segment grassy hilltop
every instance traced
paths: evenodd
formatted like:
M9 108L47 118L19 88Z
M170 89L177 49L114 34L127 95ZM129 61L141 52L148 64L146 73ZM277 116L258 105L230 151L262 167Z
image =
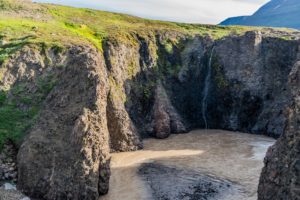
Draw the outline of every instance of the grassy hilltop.
M0 0L0 40L4 40L12 45L9 47L19 47L27 43L36 43L48 45L57 45L74 44L91 43L101 50L103 40L108 37L115 37L122 40L130 40L131 34L136 33L141 35L152 33L156 31L174 31L192 35L198 34L201 35L209 35L214 38L220 38L232 33L236 34L240 34L246 31L260 28L236 26L229 27L210 25L186 24L144 19L128 15L107 12L82 8L76 8L47 4L39 4L24 0ZM4 59L17 48L7 49L2 48L0 52L0 61Z

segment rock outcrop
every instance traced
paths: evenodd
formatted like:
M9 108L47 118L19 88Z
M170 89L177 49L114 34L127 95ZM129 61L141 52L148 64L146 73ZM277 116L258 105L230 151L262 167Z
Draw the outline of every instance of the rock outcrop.
M213 89L210 104L212 116L210 121L221 128L268 135L278 137L282 134L286 123L286 119L284 111L291 100L291 93L288 81L289 74L293 66L297 61L297 54L299 51L299 41L286 41L279 38L265 37L259 32L249 32L241 37L231 37L216 42L215 49L215 59L213 64L214 72L214 80L215 88Z
M66 63L64 68L54 68L57 79L57 83L45 100L42 106L42 110L37 119L28 136L20 148L18 156L19 173L18 186L21 190L30 196L35 198L50 199L95 199L101 194L108 192L109 166L109 139L106 118L106 102L108 90L107 77L105 66L103 60L99 55L95 49L84 47L75 47L68 50ZM27 66L31 63L23 63Z
M110 90L107 99L107 118L109 122L108 127L110 134L110 146L112 151L130 151L140 149L142 146L139 134L137 129L131 119L125 107L125 103L127 98L125 85L128 78L131 78L136 72L136 66L138 62L138 50L136 47L129 44L119 43L121 42L113 40L107 42L105 46L105 53L104 51L105 60L108 72L108 78Z
M161 84L159 83L155 91L155 93L153 109L152 113L153 117L153 122L152 135L153 135L158 138L162 139L166 138L172 133L185 133L187 129L182 121L181 117L177 112L175 108L173 107L165 90Z
M265 166L263 169L260 180L258 191L258 199L263 200L284 199L295 200L300 199L300 87L300 62L298 61L294 66L290 74L289 81L293 95L293 101L287 112L288 119L288 123L282 136L276 143L276 144L269 149L265 158Z
M31 197L45 199L97 199L99 195L105 194L108 190L110 171L110 152L136 150L142 148L142 138L152 136L163 139L174 133L183 133L194 128L204 128L203 111L203 98L207 100L206 116L209 128L218 128L263 134L279 137L285 129L287 120L291 123L299 123L295 118L287 117L284 113L299 89L295 67L298 61L299 40L287 40L254 31L241 35L232 35L219 40L200 36L190 37L181 33L166 31L154 31L148 34L132 34L128 40L121 40L111 37L103 41L103 52L89 46L70 45L65 51L59 52L54 49L40 49L36 46L26 46L4 65L5 72L0 87L8 88L8 99L14 100L18 109L29 110L38 107L40 112L29 122L33 124L28 131L18 153L18 188ZM30 96L33 103L29 104L19 97ZM290 147L277 147L276 151L288 152ZM206 95L203 92L206 80L209 82ZM299 131L295 124L290 132L295 135L295 131ZM293 170L291 177L299 177L298 172ZM287 80L292 71L296 79ZM22 89L14 92L18 85L25 85ZM292 155L289 157L293 163L295 159ZM290 107L293 112L299 111ZM283 146L286 142L281 138ZM295 156L300 155L294 150ZM207 79L209 69L211 73Z

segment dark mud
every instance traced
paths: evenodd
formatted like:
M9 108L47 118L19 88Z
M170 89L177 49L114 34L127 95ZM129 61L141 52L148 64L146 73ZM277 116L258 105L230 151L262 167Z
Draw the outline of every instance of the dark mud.
M159 163L153 162L155 163L145 163L140 166L138 173L143 179L150 187L152 191L154 199L159 200L201 200L220 199L226 193L231 193L235 190L238 190L238 186L226 180L222 180L212 176L202 174L196 171L181 169L174 167L166 166Z

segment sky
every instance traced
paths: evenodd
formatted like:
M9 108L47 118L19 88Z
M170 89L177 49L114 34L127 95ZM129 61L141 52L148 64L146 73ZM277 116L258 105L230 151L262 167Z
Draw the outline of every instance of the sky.
M229 17L244 15L252 15L255 11L269 0L83 0L33 0L37 2L53 3L78 7L90 8L115 12L124 13L146 18L170 21L193 23L212 24L217 24Z

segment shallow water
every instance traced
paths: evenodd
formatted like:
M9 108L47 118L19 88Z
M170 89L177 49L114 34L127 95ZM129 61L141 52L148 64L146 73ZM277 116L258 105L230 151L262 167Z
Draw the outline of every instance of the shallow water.
M224 180L229 181L234 184L234 187L227 191L216 199L229 200L257 200L256 193L264 156L268 147L272 145L276 140L263 136L241 133L218 130L196 130L186 134L172 135L168 138L163 140L153 139L146 139L144 142L144 150L134 152L116 153L112 154L112 161L111 165L112 173L110 184L110 192L105 196L101 197L101 200L147 200L155 199L152 191L147 181L138 175L138 169L142 163L146 163L153 162L187 171L196 171L200 174L212 176ZM169 180L165 180L167 185Z

